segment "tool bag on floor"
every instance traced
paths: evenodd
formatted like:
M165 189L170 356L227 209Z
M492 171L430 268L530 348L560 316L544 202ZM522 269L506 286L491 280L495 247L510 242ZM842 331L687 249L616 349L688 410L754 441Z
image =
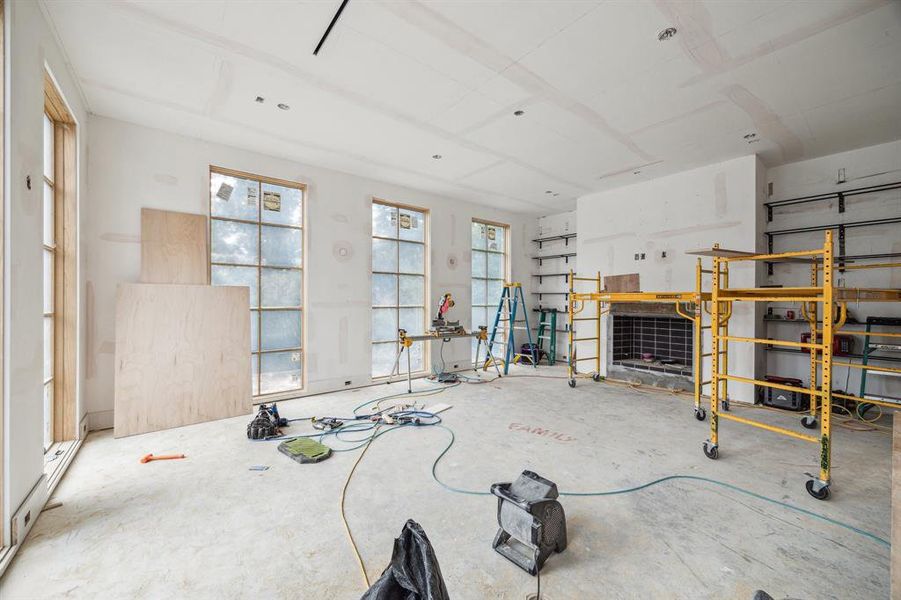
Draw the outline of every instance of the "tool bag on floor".
M441 574L437 558L431 545L424 531L418 523L410 519L406 523L399 537L395 539L391 562L379 578L362 597L361 600L449 600L449 596Z

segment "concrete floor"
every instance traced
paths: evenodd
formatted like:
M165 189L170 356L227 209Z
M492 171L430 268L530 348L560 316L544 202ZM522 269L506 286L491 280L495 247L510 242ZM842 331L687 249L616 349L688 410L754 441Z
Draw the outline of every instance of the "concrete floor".
M276 452L275 443L253 443L245 438L245 417L116 440L109 431L90 435L53 498L64 504L43 514L0 584L1 598L358 598L365 589L339 517L339 494L357 452L339 453L317 465L298 465ZM815 501L804 491L805 473L816 471L818 449L814 445L728 422L721 424L721 458L712 462L700 452L709 425L693 419L689 397L582 380L574 391L562 380L512 376L489 384L460 386L423 401L454 405L442 415L458 441L439 466L439 476L451 485L482 491L529 468L557 482L561 490L582 491L628 487L674 473L716 478L849 523L887 539L890 534L890 436L882 432L834 431L834 494L828 502ZM776 598L889 598L889 549L854 532L736 492L698 482L675 481L621 496L564 499L570 548L549 560L541 576L544 600L599 598L748 598L760 587ZM449 441L449 431L437 428L406 428L374 441L347 490L347 515L373 581L390 560L393 540L408 517L420 522L433 542L450 595L457 599L501 598L522 600L535 590L535 581L490 549L496 527L495 498L453 494L434 483L430 464ZM403 389L401 383L281 403L282 415L343 414L365 400ZM797 416L736 407L736 413L799 428ZM138 464L146 452L187 454L187 460ZM270 465L268 471L249 471L252 465ZM542 368L541 374L560 374L561 370ZM301 423L290 431L306 431L310 425ZM540 435L532 428L540 428L559 435Z

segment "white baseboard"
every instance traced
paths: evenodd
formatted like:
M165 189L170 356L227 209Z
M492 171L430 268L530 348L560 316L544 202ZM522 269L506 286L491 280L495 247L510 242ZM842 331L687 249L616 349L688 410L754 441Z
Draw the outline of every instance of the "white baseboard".
M114 428L114 410L106 410L104 411L89 412L86 416L88 421L88 431L96 431L106 429Z

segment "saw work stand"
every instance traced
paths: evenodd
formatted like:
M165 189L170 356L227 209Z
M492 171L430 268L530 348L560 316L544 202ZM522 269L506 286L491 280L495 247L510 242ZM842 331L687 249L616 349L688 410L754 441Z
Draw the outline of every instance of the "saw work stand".
M391 383L395 374L400 374L400 364L402 357L406 352L408 393L412 393L412 363L409 349L414 342L428 342L439 340L443 342L458 338L477 338L477 345L473 369L477 374L480 363L479 358L483 342L486 349L486 365L489 360L494 364L498 377L502 376L491 352L491 348L487 341L487 327L481 325L478 331L468 332L463 331L451 332L432 331L424 334L411 336L403 329L398 330L399 349L387 383Z

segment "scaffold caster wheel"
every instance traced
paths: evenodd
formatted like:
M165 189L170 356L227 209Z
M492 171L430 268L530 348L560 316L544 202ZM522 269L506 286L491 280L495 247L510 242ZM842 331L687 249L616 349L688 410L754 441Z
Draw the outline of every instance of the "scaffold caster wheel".
M576 382L574 379L570 379L568 382L569 387L574 388L576 387Z
M722 410L727 412L730 411L730 404L728 400L723 400L721 403Z
M699 421L704 421L706 417L706 412L704 408L696 408L694 412L695 412L695 418Z
M596 382L600 382L602 378L600 374L599 373L595 373L592 377L593 381Z
M709 441L705 441L703 445L703 450L705 455L709 458L714 460L718 458L718 449L716 445L712 445Z
M821 500L825 500L829 498L829 489L828 485L823 485L815 480L808 480L806 483L807 492L816 499Z
M808 429L815 429L817 426L817 418L813 416L808 415L801 418L801 422L802 426Z

